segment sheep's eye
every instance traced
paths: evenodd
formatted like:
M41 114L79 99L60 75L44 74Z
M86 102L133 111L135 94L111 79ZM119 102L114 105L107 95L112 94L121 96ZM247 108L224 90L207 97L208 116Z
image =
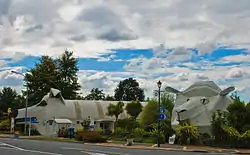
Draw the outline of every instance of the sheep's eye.
M203 105L207 104L209 101L208 99L204 98L203 98L200 100Z
M189 97L186 101L188 102L190 100Z

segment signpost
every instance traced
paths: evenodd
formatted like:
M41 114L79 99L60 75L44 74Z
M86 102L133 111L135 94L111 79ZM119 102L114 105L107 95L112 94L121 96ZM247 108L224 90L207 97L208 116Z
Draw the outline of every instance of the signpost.
M34 124L38 123L37 119L38 118L34 117L29 118L31 117L27 117L25 121L27 124L28 122L29 128L29 137L31 133L31 125Z

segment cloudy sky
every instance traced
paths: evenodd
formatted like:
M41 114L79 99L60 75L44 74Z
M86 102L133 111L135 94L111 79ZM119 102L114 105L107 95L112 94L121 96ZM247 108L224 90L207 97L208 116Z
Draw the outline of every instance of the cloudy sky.
M92 88L97 87L103 89L106 93L111 94L119 81L131 76L137 79L148 97L152 96L153 90L157 88L156 81L162 80L164 87L168 85L178 89L186 88L195 81L206 80L214 80L220 87L235 86L244 100L250 101L250 49L250 0L133 0L0 0L0 86L11 86L21 91L23 82L22 76L10 74L10 69L24 72L33 67L41 55L58 56L66 49L72 49L79 60L79 80L82 86L83 95L87 93Z

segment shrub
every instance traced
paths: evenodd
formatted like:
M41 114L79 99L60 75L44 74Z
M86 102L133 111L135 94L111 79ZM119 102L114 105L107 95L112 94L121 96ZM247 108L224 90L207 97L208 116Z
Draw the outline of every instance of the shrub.
M149 133L144 130L145 129L139 128L135 128L133 131L134 138L135 137L144 137L149 134Z
M101 136L98 132L94 132L82 131L78 131L76 134L75 138L76 140L85 142L96 143L106 142L107 140L106 138Z
M67 138L68 136L68 130L66 128L62 128L61 130L60 128L57 134L58 138L59 137Z
M179 140L177 140L179 144L183 145L184 144L188 145L189 144L193 144L197 143L199 137L199 133L197 127L194 126L187 122L183 122L179 124L176 129L176 134L178 138L177 139Z
M5 131L10 130L9 121L8 120L4 120L0 122L0 129L1 131Z
M39 131L36 129L32 129L31 131L31 135L36 136L37 135L41 135Z
M246 132L241 135L240 140L241 144L242 144L248 148L250 147L250 130L247 130Z
M123 119L117 121L116 127L124 128L125 129L130 132L134 129L138 127L139 127L139 125L135 118L131 117Z
M151 140L155 143L157 143L158 137L158 129L155 128L153 129L149 132L149 134L151 138L149 139L153 139ZM161 144L165 143L165 137L163 132L161 130L160 133L159 137L160 143L163 143Z
M115 128L115 129L112 134L113 136L118 138L122 138L126 137L129 133L126 129L119 127Z
M103 134L103 129L102 128L98 128L97 131L99 134Z

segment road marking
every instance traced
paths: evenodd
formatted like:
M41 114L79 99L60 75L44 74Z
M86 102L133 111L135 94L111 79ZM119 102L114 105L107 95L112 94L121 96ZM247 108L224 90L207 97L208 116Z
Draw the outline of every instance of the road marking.
M11 145L7 143L0 142L2 144L0 145L11 147L9 148L13 148L17 150L24 150L24 149L17 147L13 145Z
M128 155L130 154L115 152L106 151L98 150L84 149L78 148L74 148L66 147L62 147L62 149L71 150L76 150L84 153L88 152L92 153L91 152L95 153L91 155L103 155L109 154L120 155ZM102 154L100 154L100 153L104 153ZM96 154L98 153L99 153L99 154Z
M20 151L28 152L37 153L51 155L62 155L62 154L47 152L46 152L34 150L23 149L12 145L6 143L0 142L0 146L1 145L6 147L0 147L0 148L5 149L12 149Z
M99 153L95 153L89 152L81 151L82 153L86 153L90 155L107 155L105 154Z
M46 152L34 150L25 150L27 149L21 151L28 152L37 153L51 155L61 155L63 154L56 153Z

